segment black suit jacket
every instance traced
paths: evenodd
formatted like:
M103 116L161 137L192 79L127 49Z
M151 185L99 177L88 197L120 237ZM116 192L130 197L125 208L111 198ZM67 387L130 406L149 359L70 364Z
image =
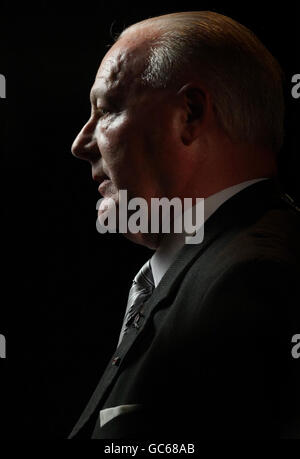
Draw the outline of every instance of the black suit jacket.
M92 397L69 438L89 438L176 439L199 440L210 437L300 437L299 414L300 360L292 358L292 336L300 332L299 309L300 213L274 180L265 180L244 189L222 205L206 222L203 243L196 245L185 245L144 306L144 314L138 322L138 328L132 327L111 359ZM132 411L115 416L100 429L99 410L121 405L133 405Z

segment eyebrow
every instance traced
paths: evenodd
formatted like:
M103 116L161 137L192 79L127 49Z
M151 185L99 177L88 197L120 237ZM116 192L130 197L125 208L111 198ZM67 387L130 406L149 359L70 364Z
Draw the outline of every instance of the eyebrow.
M95 101L98 98L102 98L106 100L107 100L108 103L113 103L122 98L121 94L117 94L111 91L104 92L100 89L92 89L90 93L90 99L91 103Z
M103 96L103 92L99 89L93 89L92 91L91 89L90 96L90 101L92 102L99 97Z
M108 92L103 92L100 88L91 90L90 95L90 100L91 104L95 103L96 99L98 98L102 98L107 104L111 104L113 106L120 105L118 104L123 103L124 99L124 95L120 94L117 94L117 93L110 90L106 91Z

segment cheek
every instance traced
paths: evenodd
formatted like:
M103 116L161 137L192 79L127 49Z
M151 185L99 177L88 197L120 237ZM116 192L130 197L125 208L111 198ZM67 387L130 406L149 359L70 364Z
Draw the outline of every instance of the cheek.
M121 115L112 115L104 119L100 120L97 126L96 131L96 137L100 153L103 158L108 165L113 165L121 160L124 156L124 150L126 149L126 145L128 141L128 135L125 134L128 133L128 121L125 115L119 114Z
M134 153L137 149L135 147L136 129L134 128L125 114L121 114L112 116L100 121L96 129L96 136L99 150L104 162L115 185L120 189L127 188L128 186L129 177L133 175L136 164L136 158L134 158Z
M96 128L96 135L101 147L105 146L111 142L117 142L118 138L122 135L128 124L127 118L125 114L119 114L113 115L113 114L99 120L98 124Z

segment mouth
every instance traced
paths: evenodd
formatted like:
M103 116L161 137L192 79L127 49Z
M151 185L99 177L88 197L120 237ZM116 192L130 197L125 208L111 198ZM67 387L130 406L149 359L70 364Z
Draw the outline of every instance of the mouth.
M104 197L108 197L112 195L112 189L113 185L111 180L109 179L104 179L100 184L98 188L99 193Z
M112 188L112 182L109 176L102 170L100 173L100 171L96 172L92 171L92 176L94 181L98 182L100 184L98 188L99 193L104 197L112 193L109 193L109 188Z

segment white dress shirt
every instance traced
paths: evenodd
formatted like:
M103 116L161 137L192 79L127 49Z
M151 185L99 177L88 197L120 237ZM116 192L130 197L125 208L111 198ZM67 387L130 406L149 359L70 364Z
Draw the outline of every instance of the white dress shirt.
M155 286L157 286L172 263L175 259L177 254L184 244L186 235L183 233L171 233L169 234L165 234L159 247L155 252L150 260ZM266 180L266 178L259 178L257 179L249 180L235 185L220 191L204 199L204 224L212 214L226 201L245 188L259 181Z

